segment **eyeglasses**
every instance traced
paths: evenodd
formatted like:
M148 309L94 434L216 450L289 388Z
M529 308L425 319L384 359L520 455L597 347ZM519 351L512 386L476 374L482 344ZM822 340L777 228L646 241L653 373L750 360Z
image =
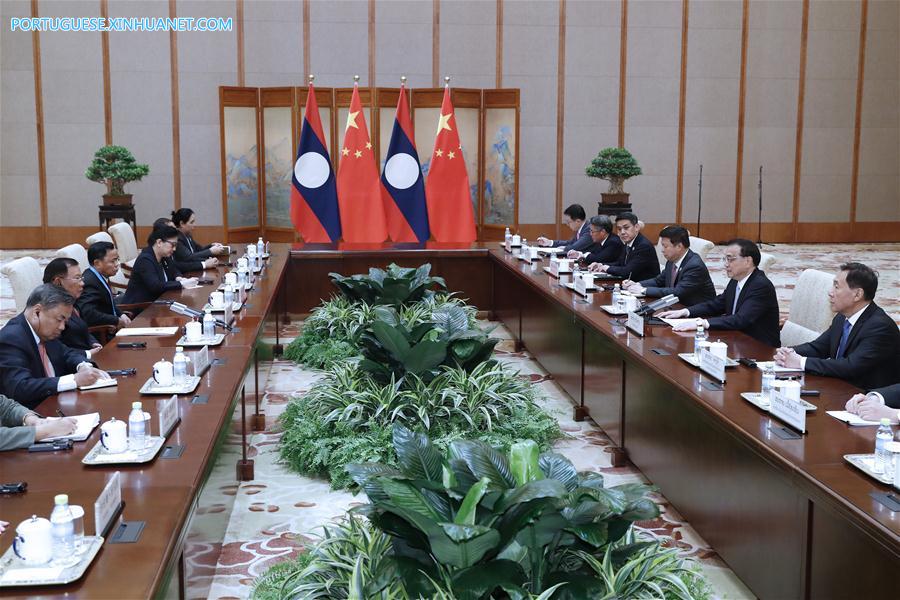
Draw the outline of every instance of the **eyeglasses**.
M173 247L177 246L177 239L176 241L168 240L162 240L163 242L168 244L172 246Z
M82 275L76 275L78 276L70 277L65 277L62 279L67 279L73 281L82 281L83 279Z
M727 255L723 256L723 261L730 264L731 263L740 258L745 258L747 257L737 256L732 256Z

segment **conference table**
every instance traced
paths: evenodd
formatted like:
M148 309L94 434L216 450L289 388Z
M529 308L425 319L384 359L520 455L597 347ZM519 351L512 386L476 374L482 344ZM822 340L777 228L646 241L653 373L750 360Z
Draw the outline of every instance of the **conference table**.
M125 520L146 520L143 536L137 544L106 544L83 578L66 586L4 590L8 596L145 597L184 592L184 547L206 479L231 425L231 415L247 389L253 389L251 372L267 347L261 343L262 332L292 314L305 314L335 292L328 273L355 274L393 263L411 267L432 263L432 273L445 278L449 289L507 327L518 346L526 349L571 397L576 418L592 418L615 443L614 460L633 462L748 586L761 598L829 598L897 595L892 576L900 566L900 515L871 496L891 490L845 463L843 455L872 452L874 428L851 428L824 413L839 408L857 389L838 380L807 375L803 388L820 390L801 439L783 439L776 434L782 423L742 399L739 393L760 390L760 371L742 365L729 369L722 389L676 355L693 350L693 335L675 333L667 326L650 326L640 338L600 308L611 303L608 291L579 297L543 270L547 261L528 265L493 242L474 244L272 245L273 256L247 307L237 315L237 330L209 355L224 362L210 368L196 393L209 396L207 404L194 404L191 395L179 398L183 418L167 442L186 446L180 459L158 459L140 468L87 468L79 460L97 441L98 431L72 452L34 455L19 451L0 454L3 480L27 479L30 491L17 497L0 498L0 517L15 524L35 512L49 514L53 493L68 491L73 501L89 507L113 470L121 472ZM137 367L138 376L120 379L119 388L64 394L45 400L38 410L51 415L57 407L123 418L155 360L171 354L174 338L151 339L146 350L121 349L110 343L96 358L102 368ZM768 359L774 350L739 332L713 331L710 337L728 343L729 356ZM181 326L187 319L155 304L138 317L135 326ZM165 295L195 308L202 308L211 287ZM12 537L3 536L0 552L8 547ZM237 479L251 476L238 465ZM85 531L94 530L89 516Z

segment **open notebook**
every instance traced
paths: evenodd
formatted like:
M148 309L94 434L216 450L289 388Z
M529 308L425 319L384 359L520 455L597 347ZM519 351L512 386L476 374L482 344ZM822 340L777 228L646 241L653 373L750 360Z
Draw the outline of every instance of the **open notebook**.
M72 416L77 422L77 427L75 432L66 436L59 436L51 438L46 438L41 442L47 442L60 439L70 439L74 441L85 441L90 435L93 429L99 425L100 417L98 412ZM48 420L54 420L60 417L48 417Z
M176 334L179 329L176 325L172 327L131 327L120 329L116 332L116 337L143 336L167 336Z

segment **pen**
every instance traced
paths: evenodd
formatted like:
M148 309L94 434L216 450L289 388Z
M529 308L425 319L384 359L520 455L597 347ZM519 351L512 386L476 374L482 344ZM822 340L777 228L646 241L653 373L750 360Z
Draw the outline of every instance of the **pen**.
M62 418L64 418L67 416L59 409L57 409L56 412L57 415Z

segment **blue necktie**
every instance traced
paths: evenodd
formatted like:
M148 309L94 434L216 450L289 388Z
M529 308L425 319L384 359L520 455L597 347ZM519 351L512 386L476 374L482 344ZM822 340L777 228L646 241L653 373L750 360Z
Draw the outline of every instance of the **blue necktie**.
M108 293L110 298L113 316L119 317L116 307L114 296L108 283L103 275L102 275L92 267L90 268L105 287Z
M840 358L844 355L848 341L851 328L850 321L845 319L843 326L842 334L837 350L835 358Z
M741 289L741 288L740 284L737 284L735 290L735 295L731 314L736 314L737 306Z

